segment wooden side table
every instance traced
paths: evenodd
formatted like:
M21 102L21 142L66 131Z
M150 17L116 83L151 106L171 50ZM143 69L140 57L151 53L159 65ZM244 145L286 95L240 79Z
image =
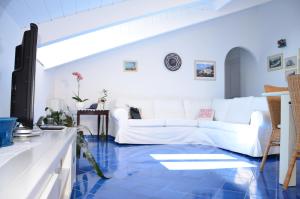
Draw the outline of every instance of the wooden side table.
M105 135L107 140L108 138L108 134L109 116L109 110L100 110L88 109L84 109L82 110L78 110L77 113L77 125L80 125L80 116L83 115L96 115L98 116L97 121L97 135L99 139L100 133L100 128L101 116L104 116L105 124L106 128Z

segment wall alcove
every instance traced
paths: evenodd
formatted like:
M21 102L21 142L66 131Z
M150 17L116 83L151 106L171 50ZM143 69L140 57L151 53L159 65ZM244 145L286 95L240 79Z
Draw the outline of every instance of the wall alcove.
M225 66L225 99L230 99L236 97L243 97L251 95L251 80L251 76L254 77L247 71L254 71L249 67L255 67L257 64L254 55L248 50L242 47L234 47L227 53L224 66Z

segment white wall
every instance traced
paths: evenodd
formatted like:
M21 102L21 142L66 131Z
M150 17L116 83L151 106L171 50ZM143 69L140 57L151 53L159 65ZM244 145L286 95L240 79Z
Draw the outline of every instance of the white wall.
M109 90L111 99L115 99L120 97L159 98L203 98L224 97L224 64L226 55L230 49L239 46L249 50L255 58L256 65L247 69L246 82L241 89L248 91L243 94L259 96L263 90L263 86L265 83L285 86L283 71L273 72L267 72L266 64L268 55L283 52L287 55L295 55L300 45L300 28L299 24L300 12L300 0L275 0L270 3L238 13L193 26L119 48L93 56L50 70L54 84L54 91L52 97L64 99L70 105L74 104L71 98L72 92L76 90L76 84L71 74L74 70L81 72L85 78L82 82L81 90L82 96L90 99L89 103L95 102L101 90L105 88ZM217 64L217 81L204 81L194 80L194 63L195 59L204 60L214 60ZM176 52L181 56L183 63L181 69L176 72L167 71L163 64L164 56L170 52ZM138 60L138 72L134 73L123 72L122 65L124 60ZM278 49L275 42L281 38L286 38L289 46L284 49ZM245 63L250 66L254 63Z
M53 83L51 82L52 78L51 77L51 73L48 72L43 69L45 68L38 63L40 62L37 62L36 65L36 69L35 88L35 93L34 112L34 120L35 122L40 118L38 117L46 115L44 110L47 105L48 101L48 99L51 99L53 95Z
M283 50L276 48L276 41L284 36L288 41L288 47L282 51L291 54L296 54L300 39L295 35L299 35L300 26L296 26L300 15L296 7L300 7L300 2L296 0L275 0L273 2L235 14L214 20L167 34L130 45L119 48L80 60L55 69L50 70L53 74L55 83L54 96L64 98L67 102L72 103L70 99L73 91L75 91L75 82L70 74L74 71L82 72L86 79L82 83L82 92L84 96L90 98L95 101L98 96L98 92L103 88L109 89L113 98L117 98L121 96L159 97L195 97L197 98L224 97L224 65L225 57L229 50L237 46L241 46L251 51L258 61L257 66L252 68L257 75L258 80L253 83L245 84L245 86L253 87L251 95L259 95L262 87L265 82L277 84L285 84L282 72L267 72L266 65L266 57L271 54L277 53ZM204 81L194 80L193 76L194 62L195 59L210 60L217 60L217 81ZM163 64L164 56L170 52L176 52L181 55L183 62L182 68L176 72L170 72L166 70ZM123 60L138 60L139 70L137 73L125 73L122 69ZM271 31L277 23L281 25L275 31ZM278 17L278 12L283 13Z
M275 0L272 2L258 7L257 11L253 11L253 17L257 22L256 27L249 27L249 32L251 33L255 31L259 32L260 36L259 40L253 40L259 47L259 52L254 54L258 65L254 65L250 62L246 63L248 65L253 67L247 67L245 72L247 77L247 81L244 85L243 90L245 90L247 95L259 95L263 90L263 84L273 84L279 86L287 86L284 76L284 70L269 72L267 70L267 57L274 54L283 53L285 57L297 55L298 50L300 47L300 11L299 13L300 5L300 0ZM277 48L277 40L282 38L287 38L287 47L281 49Z
M10 117L10 109L11 87L11 76L14 69L15 47L21 43L23 33L9 15L0 7L0 25L1 29L0 34L0 117ZM54 85L49 80L50 73L43 70L43 68L38 62L36 66L35 99L35 120L44 113L44 109L48 98L51 98L50 95L53 90L51 87Z
M260 84L256 86L252 85L257 81L259 81L257 77L257 72L260 71L266 70L267 66L265 61L265 63L258 64L257 59L251 52L246 49L241 48L240 51L240 67L241 71L240 75L241 83L240 88L241 96L260 96L263 91L263 85ZM273 82L272 84L278 84L277 82ZM281 78L280 76L279 81L281 81L282 76Z
M21 32L17 25L5 11L0 7L0 25L1 29L0 34L0 117L6 117L10 116L10 108L11 86L11 75L14 68L15 46L20 42L21 38Z

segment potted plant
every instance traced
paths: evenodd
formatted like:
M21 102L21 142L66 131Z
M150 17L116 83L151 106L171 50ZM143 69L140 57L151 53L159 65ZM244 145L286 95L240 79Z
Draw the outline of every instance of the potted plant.
M85 159L87 159L90 164L94 169L99 177L106 179L110 179L104 175L92 154L89 150L88 147L88 143L85 138L83 132L83 131L87 131L92 135L91 131L85 126L81 125L75 125L75 123L70 110L68 106L67 109L68 113L65 112L61 110L59 111L55 111L48 107L46 107L45 110L48 114L44 117L40 117L39 121L43 121L47 124L48 119L50 118L54 125L62 125L68 127L75 127L77 130L76 148L76 152L77 158L80 158L81 154L82 154Z
M72 75L76 78L77 84L77 93L74 93L74 95L76 95L71 98L74 99L76 102L76 108L79 109L83 109L85 105L85 101L89 100L87 99L82 99L80 96L80 81L83 80L83 75L82 77L81 73L77 72L73 72Z

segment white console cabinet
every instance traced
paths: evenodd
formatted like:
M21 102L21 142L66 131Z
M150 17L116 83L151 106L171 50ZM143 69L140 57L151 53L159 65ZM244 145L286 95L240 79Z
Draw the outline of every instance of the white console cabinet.
M44 199L49 199L70 198L73 183L75 179L76 171L76 128L67 128L61 131L46 131L39 136L23 139L14 139L15 144L6 148L0 148L0 157L8 153L13 154L6 159L5 163L0 164L0 198L19 199L33 199L37 198ZM18 151L18 147L23 147L22 151L16 152L14 155L14 151ZM12 151L9 150L11 146Z

